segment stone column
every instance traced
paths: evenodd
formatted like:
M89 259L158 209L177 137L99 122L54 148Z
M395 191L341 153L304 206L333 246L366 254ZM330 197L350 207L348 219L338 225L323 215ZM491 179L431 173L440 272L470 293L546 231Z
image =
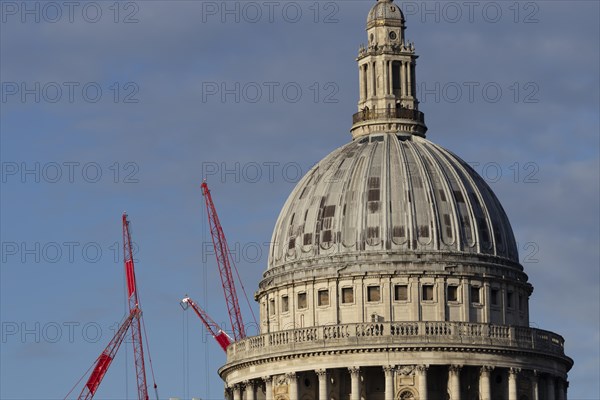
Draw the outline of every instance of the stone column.
M450 400L460 400L460 372L461 366L457 365L450 365L449 368L449 376L448 383L450 395Z
M297 374L295 373L288 373L287 372L286 377L288 381L289 395L289 400L298 400L298 391L297 378Z
M400 80L401 92L401 96L404 97L407 95L406 90L406 70L405 63L404 61L400 61Z
M364 102L365 98L364 97L364 86L363 88L364 83L363 76L364 70L362 65L359 65L359 101L360 103Z
M428 400L427 379L427 374L428 366L424 365L420 365L416 367L418 374L418 382L419 400Z
M319 369L315 371L318 377L319 396L319 400L327 400L328 395L327 378L327 373L326 369Z
M372 94L370 94L374 97L377 96L377 89L376 87L377 83L377 79L376 62L372 62L371 69L372 73L371 76L372 80L371 82L372 90Z
M415 94L413 93L412 82L412 63L407 63L407 90L409 94L409 96L414 97Z
M273 400L273 396L272 392L273 388L272 383L272 376L266 376L262 378L265 384L265 396L266 400Z
M557 382L557 400L566 400L564 383L563 379L559 378L558 378L556 384Z
M450 392L450 400L460 400L460 369L463 367L459 365L450 365L448 368L448 392Z
M246 380L248 381L244 381L245 390L246 396L246 400L255 400L254 382L250 380Z
M387 400L394 400L395 395L394 392L394 367L392 366L384 366L383 368L385 379L385 395L384 399Z
M509 395L509 400L518 400L517 395L518 395L517 390L517 383L518 375L520 371L520 369L516 368L510 368L509 373L508 379Z
M233 399L236 400L241 400L242 398L241 393L241 389L242 389L240 384L235 384L233 387Z
M358 367L350 367L349 370L351 377L351 389L350 400L360 400L360 368Z
M552 375L548 375L547 378L547 400L556 400L555 393L555 387L554 378Z
M532 400L540 400L539 395L539 373L535 370L534 369L531 380L532 384L532 396L533 396Z
M491 400L491 385L490 378L493 367L489 366L482 366L480 370L479 385L480 400Z

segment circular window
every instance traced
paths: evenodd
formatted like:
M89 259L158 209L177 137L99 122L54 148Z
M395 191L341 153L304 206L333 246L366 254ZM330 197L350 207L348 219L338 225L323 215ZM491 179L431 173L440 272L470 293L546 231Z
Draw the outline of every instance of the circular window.
M397 35L395 31L391 31L390 33L389 31L389 37L391 40L395 40L397 39Z

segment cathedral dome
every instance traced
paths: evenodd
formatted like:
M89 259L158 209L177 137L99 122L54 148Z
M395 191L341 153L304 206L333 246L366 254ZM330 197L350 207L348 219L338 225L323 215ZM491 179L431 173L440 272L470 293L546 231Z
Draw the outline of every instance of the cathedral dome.
M371 9L367 18L367 28L368 28L376 24L385 24L389 26L397 26L404 25L405 19L401 9L391 0L378 0L376 4Z
M488 185L467 163L449 151L420 136L389 134L370 134L356 140L332 152L306 174L290 195L279 216L273 233L268 269L286 268L301 265L308 267L323 263L327 264L368 258L373 261L411 260L424 254L444 254L446 259L453 254L463 258L470 255L495 263L519 265L517 247L509 221L500 203Z

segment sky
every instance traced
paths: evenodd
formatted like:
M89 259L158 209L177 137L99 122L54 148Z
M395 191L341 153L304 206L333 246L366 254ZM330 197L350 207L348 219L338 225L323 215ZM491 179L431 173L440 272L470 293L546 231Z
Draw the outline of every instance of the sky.
M267 265L268 243L279 212L296 183L315 163L350 140L349 131L358 96L357 50L366 41L365 20L373 1L212 2L159 0L122 2L0 1L1 246L0 293L0 399L5 400L62 399L85 373L113 335L126 310L121 243L121 214L127 210L136 247L136 271L152 362L160 397L220 399L224 389L216 370L226 361L223 353L192 313L182 311L178 301L188 293L220 323L227 323L225 303L211 247L200 184L206 177L250 300ZM420 108L426 115L428 138L464 158L489 183L509 215L518 243L521 261L535 289L529 303L532 325L564 335L566 353L576 361L569 375L569 399L599 400L600 352L599 71L600 9L597 1L399 2L407 18L407 38L415 44L418 59L417 74ZM125 342L95 397L99 399L132 399L136 397L131 344ZM249 309L244 307L245 321L251 321Z

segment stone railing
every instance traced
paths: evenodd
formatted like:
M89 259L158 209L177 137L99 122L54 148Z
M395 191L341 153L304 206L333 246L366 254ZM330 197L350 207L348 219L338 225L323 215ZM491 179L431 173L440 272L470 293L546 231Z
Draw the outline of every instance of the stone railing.
M227 350L228 363L240 361L246 359L296 351L327 350L341 349L351 347L366 348L384 346L454 346L458 345L480 347L538 351L558 356L564 356L564 340L561 336L551 332L533 328L462 322L386 322L384 323L368 323L333 325L286 330L254 336L231 344Z
M424 124L424 113L416 110L405 108L398 108L394 109L366 109L354 114L353 117L353 124L357 124L358 122L380 119L407 119L419 122Z

